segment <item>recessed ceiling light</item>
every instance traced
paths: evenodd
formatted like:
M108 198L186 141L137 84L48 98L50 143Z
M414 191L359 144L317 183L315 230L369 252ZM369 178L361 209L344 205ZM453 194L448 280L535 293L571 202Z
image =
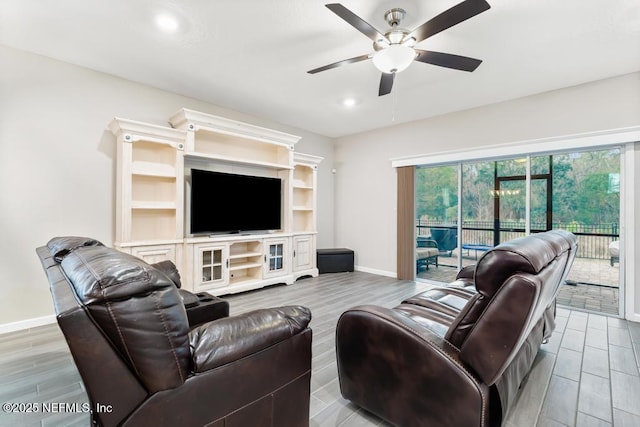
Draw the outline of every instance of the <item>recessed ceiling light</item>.
M173 16L166 13L162 13L155 16L155 23L158 28L164 32L171 33L178 31L179 25L178 20Z
M354 107L357 103L356 99L352 98L347 98L343 100L342 104L346 107Z

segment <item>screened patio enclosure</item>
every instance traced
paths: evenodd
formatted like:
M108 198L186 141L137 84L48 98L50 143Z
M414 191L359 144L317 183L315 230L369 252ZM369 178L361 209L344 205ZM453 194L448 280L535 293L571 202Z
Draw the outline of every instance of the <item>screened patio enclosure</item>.
M474 264L486 251L502 242L533 233L560 228L573 232L578 238L579 246L575 261L567 282L561 289L558 302L563 305L615 315L619 313L620 262L619 258L620 218L620 149L587 151L480 161L437 166L417 167L415 173L415 223L416 247L432 241L438 246L438 256L427 263L420 262L421 250L416 249L416 279L447 283L454 280L458 270L464 266ZM448 245L443 246L442 234L449 236Z

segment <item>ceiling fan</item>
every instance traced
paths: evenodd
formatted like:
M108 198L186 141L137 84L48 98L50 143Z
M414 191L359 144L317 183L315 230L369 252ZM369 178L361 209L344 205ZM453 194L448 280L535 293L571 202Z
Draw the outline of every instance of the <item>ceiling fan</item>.
M338 2L324 5L337 15L373 41L374 53L362 55L337 62L307 71L310 75L344 65L371 59L375 65L382 73L379 89L379 96L390 93L394 82L395 74L404 70L414 61L470 72L474 71L482 61L478 59L446 53L423 50L413 48L416 44L438 33L462 22L489 9L490 5L484 0L465 0L426 22L412 31L401 28L400 24L406 13L404 9L396 8L386 11L384 18L391 28L383 34Z

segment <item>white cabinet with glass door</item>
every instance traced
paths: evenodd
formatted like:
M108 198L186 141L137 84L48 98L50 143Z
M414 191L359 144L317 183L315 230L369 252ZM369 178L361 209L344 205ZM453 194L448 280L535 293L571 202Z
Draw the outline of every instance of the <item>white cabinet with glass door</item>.
M264 268L264 278L280 276L287 273L289 269L288 262L288 239L284 238L279 238L275 239L265 239L265 250L264 259L265 263Z
M228 266L227 245L221 245L203 244L194 246L194 253L196 264L193 280L195 291L207 291L228 285Z

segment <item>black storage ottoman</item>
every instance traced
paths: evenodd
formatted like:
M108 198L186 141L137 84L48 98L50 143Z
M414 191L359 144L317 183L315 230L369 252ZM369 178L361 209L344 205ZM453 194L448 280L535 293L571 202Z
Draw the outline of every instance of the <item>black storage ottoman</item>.
M317 266L320 274L326 273L345 272L354 272L354 251L346 248L333 248L331 249L317 249Z
M229 316L229 305L227 301L211 295L205 292L194 294L184 290L178 289L183 299L190 327L192 328L201 324L221 318Z

